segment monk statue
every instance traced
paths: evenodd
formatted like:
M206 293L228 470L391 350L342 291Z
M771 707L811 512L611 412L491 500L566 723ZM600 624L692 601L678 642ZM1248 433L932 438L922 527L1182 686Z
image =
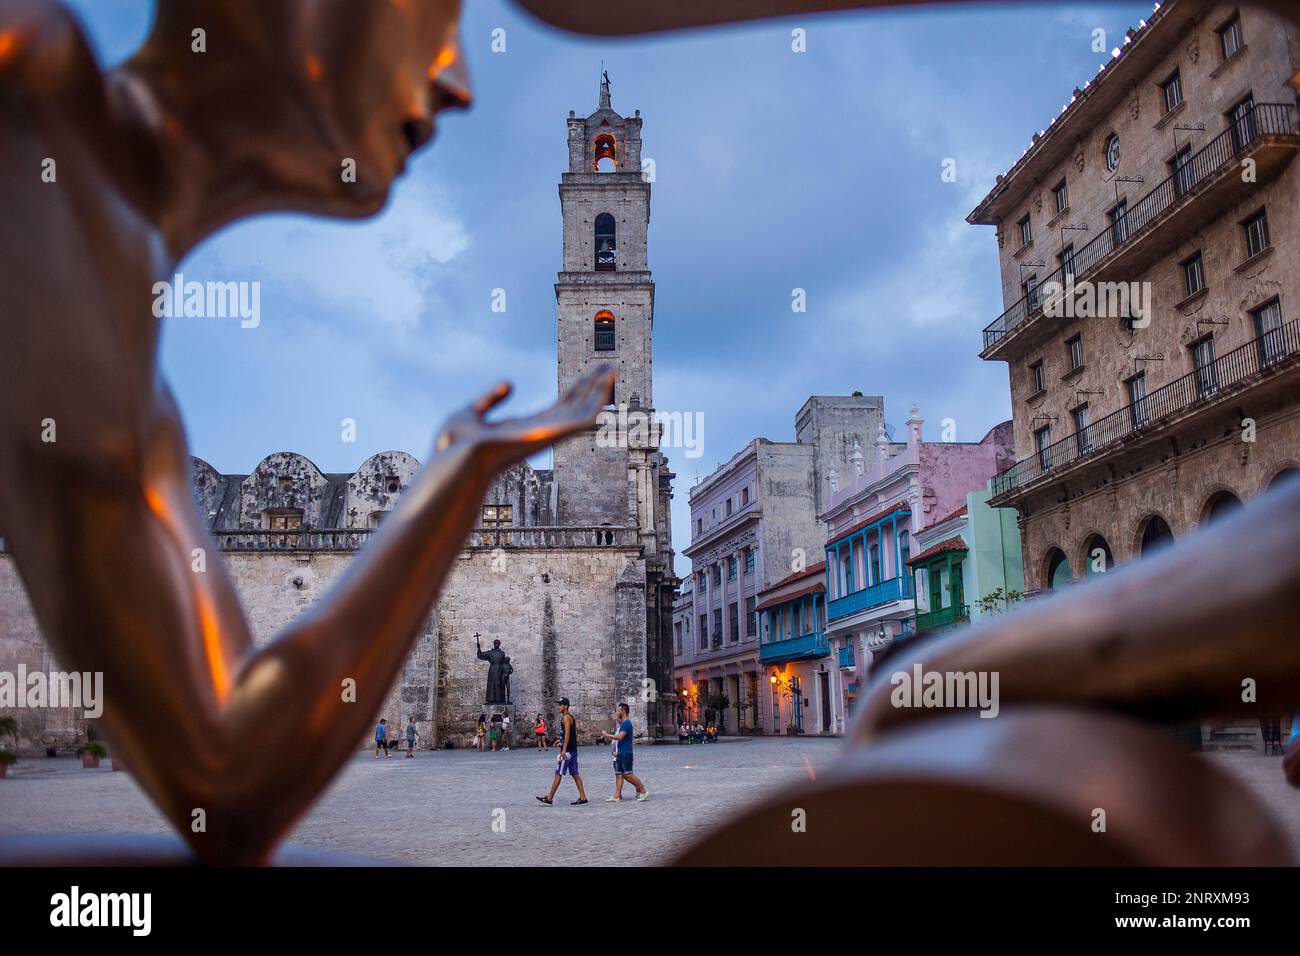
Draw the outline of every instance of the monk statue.
M489 662L484 703L489 704L508 703L506 670L509 659L501 649L501 640L494 640L492 649L488 651L483 650L476 634L477 659Z
M160 3L151 36L130 60L104 73L72 14L49 0L7 0L0 8L0 201L5 213L0 249L5 399L0 405L0 508L5 535L43 634L63 667L104 673L104 735L201 862L260 864L341 767L378 711L473 524L493 476L560 439L588 428L612 395L613 370L598 366L547 410L520 420L488 421L487 414L510 393L501 383L448 419L437 433L433 454L382 526L328 594L264 646L256 647L234 587L192 499L189 449L177 406L159 370L154 288L196 244L237 219L272 210L358 218L379 212L410 154L431 140L441 111L467 107L471 97L457 36L459 0L324 2L320 0L190 0Z

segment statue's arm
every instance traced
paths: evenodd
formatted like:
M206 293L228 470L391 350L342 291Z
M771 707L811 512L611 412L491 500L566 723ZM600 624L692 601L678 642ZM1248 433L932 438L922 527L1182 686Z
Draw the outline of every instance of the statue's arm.
M598 411L608 402L613 373L604 366L578 382L550 409L527 419L488 423L483 416L508 394L508 387L499 387L450 420L436 442L436 452L385 522L326 596L286 628L277 639L249 656L240 671L239 686L250 690L249 712L240 714L239 688L232 696L232 717L238 726L256 727L264 718L267 699L277 699L278 720L291 699L321 726L322 745L341 739L347 749L381 705L433 603L453 561L458 557L491 481L504 468L569 435L590 427ZM355 702L345 701L340 690L348 679L355 683ZM282 693L265 695L269 685L282 685Z

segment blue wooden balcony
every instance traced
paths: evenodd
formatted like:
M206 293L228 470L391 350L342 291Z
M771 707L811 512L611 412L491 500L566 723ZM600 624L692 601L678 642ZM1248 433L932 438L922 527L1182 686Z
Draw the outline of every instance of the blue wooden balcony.
M817 631L795 637L765 642L760 646L760 662L766 664L797 660L812 659L828 656L830 652L827 638L824 632Z
M911 577L895 577L830 601L827 607L828 613L828 620L833 621L872 607L911 597Z

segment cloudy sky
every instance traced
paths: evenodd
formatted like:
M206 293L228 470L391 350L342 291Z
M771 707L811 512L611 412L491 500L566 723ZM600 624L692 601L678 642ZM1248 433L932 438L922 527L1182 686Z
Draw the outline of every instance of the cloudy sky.
M238 224L208 241L182 264L188 279L260 280L262 324L178 319L165 325L162 363L184 411L193 450L223 472L245 473L274 450L300 451L326 471L350 471L373 452L402 448L424 459L441 418L504 375L518 386L507 411L535 410L555 395L554 282L562 254L557 182L567 162L565 118L595 109L601 61L611 74L615 110L643 114L644 153L655 160L649 259L656 284L655 397L658 409L704 414L704 442L698 458L667 450L677 476L673 532L679 548L689 539L688 489L755 436L791 441L794 413L809 394L883 394L889 423L900 426L915 401L933 439L943 418L956 420L958 440L973 441L1011 414L1005 364L979 361L980 330L1002 311L993 229L966 225L964 217L1107 55L1093 52L1093 30L1106 30L1109 49L1152 8L1149 4L995 6L810 18L633 41L579 40L536 24L501 0L467 0L462 33L477 101L469 113L444 116L435 144L411 162L381 216L361 224L276 215ZM153 5L147 0L73 0L106 64L125 58L147 33ZM791 312L791 289L806 289L807 312ZM357 420L357 442L340 441L343 418ZM790 49L794 27L806 29L806 53ZM496 287L507 290L507 312L490 309ZM505 29L505 53L490 50L496 28ZM941 178L945 159L956 160L956 183Z

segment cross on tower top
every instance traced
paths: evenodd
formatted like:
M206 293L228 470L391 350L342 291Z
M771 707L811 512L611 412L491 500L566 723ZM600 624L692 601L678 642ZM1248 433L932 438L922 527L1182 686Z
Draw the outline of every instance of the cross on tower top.
M600 85L600 89L599 108L611 108L610 83L608 72L604 69L602 60L602 77Z

